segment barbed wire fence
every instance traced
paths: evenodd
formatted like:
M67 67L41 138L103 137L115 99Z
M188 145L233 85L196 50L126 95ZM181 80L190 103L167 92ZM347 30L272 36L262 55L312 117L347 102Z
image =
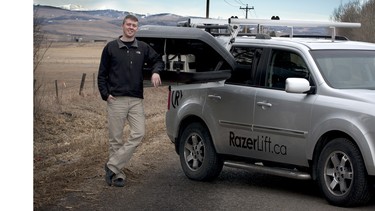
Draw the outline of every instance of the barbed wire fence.
M54 92L57 102L62 98L62 96L63 92L67 92L72 93L76 92L78 95L83 97L86 95L93 95L97 93L98 93L98 91L96 81L96 74L94 73L89 77L85 77L88 75L85 73L83 73L81 79L61 80L56 79L56 80L48 82L42 82L44 87L50 87L47 89L49 93ZM38 83L37 79L34 79L34 85L35 87ZM51 87L55 87L52 90ZM48 94L45 91L44 94Z
M69 102L73 99L78 97L95 96L99 96L99 91L97 85L97 77L95 73L88 75L85 73L83 73L80 79L60 80L58 79L47 81L41 78L39 79L34 79L34 91L37 87L39 92L34 92L34 109L37 113L41 108L41 106L60 105L63 103Z
M71 103L78 98L92 97L97 98L101 100L99 91L97 83L97 73L89 73L91 74L82 73L81 77L74 78L68 79L52 79L46 80L45 78L41 77L34 78L34 114L37 114L45 108L52 107L56 107L59 112L62 108L62 105ZM145 78L144 83L144 88L152 87L151 81Z

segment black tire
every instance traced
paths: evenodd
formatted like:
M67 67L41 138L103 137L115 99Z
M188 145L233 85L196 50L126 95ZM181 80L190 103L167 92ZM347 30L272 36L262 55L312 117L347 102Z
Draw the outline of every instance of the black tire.
M185 174L189 179L203 181L209 181L217 178L221 171L223 167L223 161L219 157L216 152L213 146L211 137L207 128L200 123L196 122L188 125L183 131L180 139L179 150L180 162L183 170Z
M323 149L318 162L318 181L320 189L329 203L336 206L349 207L357 206L365 204L371 199L371 189L363 160L359 150L351 141L346 138L336 138L327 144Z

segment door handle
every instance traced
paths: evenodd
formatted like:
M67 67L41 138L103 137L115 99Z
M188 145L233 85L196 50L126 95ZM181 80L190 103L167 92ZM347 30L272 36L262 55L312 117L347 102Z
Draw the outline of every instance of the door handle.
M272 107L272 104L267 102L257 102L257 105L262 107L263 110L267 109L265 108L268 107Z
M208 95L208 97L214 99L221 100L221 96L215 95Z

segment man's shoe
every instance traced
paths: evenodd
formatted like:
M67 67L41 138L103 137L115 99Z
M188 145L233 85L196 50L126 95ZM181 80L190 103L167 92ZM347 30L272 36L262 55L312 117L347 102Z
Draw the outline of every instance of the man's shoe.
M110 170L107 165L108 164L105 164L105 168L104 168L106 173L105 178L106 181L109 186L113 185L112 184L112 179L115 174L115 173Z
M113 185L117 187L124 187L125 185L125 180L121 178L118 178L114 180Z

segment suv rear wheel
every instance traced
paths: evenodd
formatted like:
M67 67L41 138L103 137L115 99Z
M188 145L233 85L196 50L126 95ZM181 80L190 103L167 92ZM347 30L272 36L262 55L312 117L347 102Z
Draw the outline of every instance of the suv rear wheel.
M351 141L346 138L336 138L325 146L319 158L318 167L318 183L325 197L331 204L339 206L354 206L363 204L369 201L371 197L370 194L370 187L365 167L359 150Z
M188 125L183 131L180 140L179 149L179 153L181 165L184 172L186 176L190 179L204 181L215 179L220 173L223 167L223 161L219 157L216 152L213 146L211 137L206 127L200 123L196 122Z

